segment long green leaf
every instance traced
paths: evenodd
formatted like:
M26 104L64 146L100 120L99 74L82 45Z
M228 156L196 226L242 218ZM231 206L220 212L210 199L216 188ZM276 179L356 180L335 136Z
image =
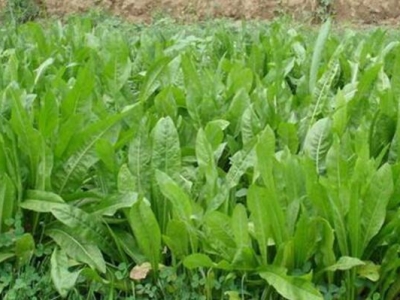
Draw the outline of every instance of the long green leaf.
M63 250L59 250L58 248L55 248L51 257L51 277L55 287L59 294L63 298L67 297L68 293L75 285L80 273L80 271L71 272L68 270L69 266L68 262L68 258L66 254Z
M69 157L64 160L62 164L53 175L54 177L53 183L54 182L59 194L63 193L65 189L72 191L81 184L83 180L87 175L88 169L99 160L99 159L95 153L95 145L113 126L127 116L134 107L129 107L127 110L119 114L111 116L90 126L77 137L74 143L70 146L72 153Z
M270 220L270 229L276 244L279 245L288 240L289 235L287 226L283 212L283 208L278 196L275 183L273 170L275 157L275 137L271 128L267 127L260 135L256 146L257 162L257 168L260 172L266 188L261 189L259 197L263 199L258 200L265 202L268 208L266 212L268 220Z
M254 148L246 150L241 150L233 155L231 159L231 166L226 176L227 189L231 189L238 185L242 176L243 176L248 169L254 165L255 155Z
M129 145L128 160L128 166L134 178L133 182L131 183L136 189L136 191L144 195L148 195L150 188L151 175L150 168L151 156L151 152L149 130L149 124L148 120L145 116L140 122L138 131L136 135Z
M314 89L317 81L318 73L320 67L321 57L323 51L327 40L329 35L331 24L331 20L329 19L330 20L326 21L320 30L314 49L311 65L310 71L309 84L309 90L311 93L314 92Z
M216 251L221 256L228 261L232 261L233 259L236 247L234 236L231 224L231 220L229 216L217 211L209 212L205 217L205 228L207 236L207 241Z
M347 270L360 266L365 265L365 262L364 262L357 258L345 256L343 256L334 264L330 266L325 269L327 271L331 271L333 272L339 270Z
M160 84L160 77L166 69L170 60L169 58L161 58L161 59L154 63L151 68L147 71L145 79L141 89L140 98L139 102L144 102L148 100L150 96L154 93L159 86Z
M303 149L308 156L315 162L317 173L324 173L326 168L326 164L325 159L331 144L331 122L329 118L324 118L317 121L309 130L305 139Z
M166 235L162 237L165 243L172 252L175 257L180 259L189 254L189 236L187 230L187 226L184 222L176 220L172 220L168 223Z
M183 55L181 60L181 64L182 70L184 77L185 86L187 93L186 102L186 106L190 115L192 119L195 123L200 124L201 122L200 118L199 109L201 103L203 99L203 89L200 77L193 62L193 59L188 55Z
M17 205L17 200L16 196L15 189L11 180L6 173L2 176L0 176L0 233L3 233L7 227L5 223L8 220L13 217L14 211Z
M242 204L237 204L233 212L232 219L232 228L235 239L235 240L237 247L246 247L250 245L250 238L248 230L248 219L246 209Z
M126 194L120 195L111 196L101 200L99 204L95 206L90 210L92 215L97 216L111 216L115 215L116 211L125 208L129 208L137 201L138 197L137 193L127 192Z
M181 162L181 152L179 138L178 133L174 124L170 117L166 117L159 120L156 125L153 131L152 163L152 168L155 170L159 170L164 172L170 176L174 176L180 172Z
M371 182L371 185L366 195L366 199L364 201L361 224L362 231L362 249L364 249L372 238L379 232L386 218L386 207L393 191L393 183L391 167L386 164L380 168L374 176Z
M268 218L268 211L269 209L268 204L263 195L265 195L264 189L261 188L254 185L252 185L248 191L247 204L251 213L250 217L253 222L254 226L254 231L261 255L263 263L266 264L268 259L268 253L267 248L271 230Z
M177 178L181 170L181 152L179 136L175 125L170 117L166 117L159 120L153 130L152 135L151 167L153 171L152 178L155 182L155 171L158 170L163 172L173 178ZM162 195L159 187L155 184L153 184L153 195L151 199L153 204L153 209L158 221L160 222L160 227L162 232L165 232L171 208L170 204Z
M73 87L62 101L61 108L63 119L67 120L71 116L78 113L88 113L90 110L91 101L88 101L90 96L93 92L95 84L95 76L92 76L93 68L92 63L88 63L80 68L77 76L76 81Z
M255 257L253 251L248 228L249 223L245 206L241 204L237 204L234 209L233 214L231 220L231 224L234 237L237 249L233 262L233 266L238 269L247 269L252 270L256 265Z
M165 173L160 171L156 171L156 177L157 183L165 197L169 199L173 206L173 211L175 215L184 221L189 222L192 214L192 207L191 200L189 197L174 180Z
M153 270L157 271L160 260L161 248L161 234L160 229L154 214L151 209L148 203L144 200L140 200L133 205L130 211L129 216L129 222L139 247L144 254L151 263Z
M204 254L199 253L193 254L192 254L186 257L183 262L184 266L189 269L202 268L211 268L215 265L214 264L210 257Z
M102 273L106 273L106 266L105 261L99 249L96 245L88 243L84 241L78 236L74 232L74 230L64 226L59 226L47 230L46 232L68 255L76 260L87 264L91 267L98 270Z
M66 205L65 201L58 195L54 193L50 192L43 191L37 190L27 190L24 201L20 205L21 208L31 210L37 212L51 212L52 208L61 206Z
M289 300L320 300L324 299L323 297L310 281L299 277L289 276L286 274L286 270L273 266L269 266L265 268L265 271L260 272L260 276L265 279L268 283L276 289L279 294Z
M113 247L111 239L105 227L101 222L101 219L96 216L97 215L87 213L81 209L70 205L59 205L61 206L56 206L51 209L51 212L54 216L58 220L69 227L77 230L77 235L81 236L85 241L92 243L98 246L102 250L111 256L115 255L115 250Z

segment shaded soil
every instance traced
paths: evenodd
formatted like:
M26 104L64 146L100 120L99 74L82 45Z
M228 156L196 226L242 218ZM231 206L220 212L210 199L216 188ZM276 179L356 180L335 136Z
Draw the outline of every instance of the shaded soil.
M400 0L316 0L67 0L34 0L41 3L50 15L62 15L73 12L82 12L95 7L101 7L134 21L149 21L156 15L168 15L189 20L196 20L208 18L227 17L238 19L268 19L283 13L287 13L300 18L317 18L327 12L333 13L338 20L355 23L374 24L388 24L395 25L400 24ZM7 0L0 0L0 5L4 4ZM319 4L325 2L330 4L326 6Z

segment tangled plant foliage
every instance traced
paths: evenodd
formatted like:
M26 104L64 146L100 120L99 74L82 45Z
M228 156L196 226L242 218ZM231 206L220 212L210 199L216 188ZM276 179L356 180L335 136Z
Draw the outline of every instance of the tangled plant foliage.
M5 8L3 12L3 20L6 22L11 22L15 24L25 23L25 22L34 20L41 15L41 9L40 2L36 2L35 0L8 0Z

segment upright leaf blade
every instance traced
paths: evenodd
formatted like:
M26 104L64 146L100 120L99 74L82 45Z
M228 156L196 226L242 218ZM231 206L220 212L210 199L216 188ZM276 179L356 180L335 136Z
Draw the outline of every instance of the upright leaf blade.
M321 60L321 56L325 46L326 41L327 41L330 30L331 25L331 21L329 18L323 25L320 30L314 49L311 65L309 81L309 91L314 93L314 89L316 84Z
M239 151L232 156L231 161L232 164L226 176L227 189L231 189L238 185L242 176L243 176L248 169L254 165L255 153L254 148L246 150L244 149Z
M370 188L366 195L364 203L361 224L363 239L362 248L365 249L370 240L379 232L386 218L386 207L393 191L393 183L391 167L387 164L384 164L377 172L372 179Z
M151 68L147 71L145 79L141 89L140 98L140 102L144 102L148 100L150 96L154 93L159 86L160 84L160 78L159 78L163 72L165 72L166 69L170 60L169 58L161 58L151 66Z
M81 184L87 173L88 169L99 160L99 159L95 152L95 146L100 139L114 126L125 117L129 114L133 107L129 107L125 112L110 116L90 126L79 135L70 146L70 156L64 160L62 164L53 175L54 177L54 182L58 190L59 195L63 193L65 189L72 191Z
M166 117L159 120L153 130L152 135L151 167L153 171L152 177L153 181L156 181L155 172L157 170L161 171L173 178L177 178L181 170L181 153L179 136L175 125L170 117ZM153 194L151 198L153 209L157 219L160 223L161 232L165 233L168 220L168 215L170 214L171 206L169 202L164 198L158 186L153 182L152 189Z
M316 165L316 169L318 173L324 173L326 168L325 159L331 144L331 122L329 118L324 118L317 121L309 130L305 139L303 149L308 156L314 161Z
M137 134L131 142L129 146L128 159L128 166L134 178L134 180L131 184L135 187L138 192L144 195L148 195L150 188L151 173L150 171L151 153L151 149L150 144L151 140L149 134L149 124L148 120L145 116L140 122L139 128Z
M0 233L4 233L7 228L6 221L13 217L14 210L15 210L17 205L17 200L16 196L15 189L11 180L7 174L3 174L5 175L0 176Z
M173 206L173 210L180 219L184 221L189 222L192 214L192 207L190 198L188 196L180 187L174 180L165 173L160 171L156 171L156 178L158 185L165 197L169 199Z
M268 204L263 196L265 194L264 189L253 185L248 189L247 204L251 213L251 220L253 221L254 227L255 236L258 244L262 259L262 263L266 264L268 259L268 253L267 249L268 245L268 240L270 236L270 226L268 216L268 211L269 209Z
M184 222L176 220L172 220L168 223L166 235L162 237L165 243L171 251L174 256L179 259L183 258L184 256L188 255L189 251L189 236L187 230L187 226Z
M155 216L152 211L150 206L147 201L142 199L136 202L132 207L129 214L129 222L139 247L146 257L151 263L153 269L157 272L160 259L161 245L161 234L160 229Z
M274 175L275 145L275 137L274 133L270 127L267 127L260 135L256 146L257 160L257 168L259 171L264 182L265 188L260 189L259 201L265 202L265 204L268 208L266 211L267 217L270 222L270 227L271 233L277 245L280 245L288 239L289 235L287 226L283 212L283 207L279 200L276 189Z
M273 172L273 163L275 155L275 142L276 142L274 133L272 129L268 126L259 136L258 142L256 146L257 162L257 167L264 182L267 187L274 187L274 177L272 176Z
M230 217L222 213L217 211L209 212L205 217L205 229L207 236L207 241L215 250L220 256L228 261L232 261L233 259L236 247L233 233L231 223Z
M248 219L246 209L242 204L237 204L233 212L232 219L232 228L235 239L235 240L237 247L245 247L250 246L250 237L248 231Z
M73 87L68 93L63 101L62 100L61 109L62 115L65 120L71 116L77 113L89 113L91 101L88 101L89 97L93 92L95 84L95 76L92 75L93 71L92 63L87 63L79 69L77 78L75 83Z
M53 252L51 259L51 277L55 287L59 294L63 298L67 297L68 293L75 285L80 273L80 271L71 272L68 270L69 266L68 262L68 258L66 254L63 250L60 250L56 247Z
M193 59L188 55L183 55L181 61L182 70L184 77L185 85L187 93L186 102L186 106L191 117L194 122L201 125L201 121L199 112L199 108L202 101L203 95L203 88L201 82L200 77L193 62Z
M178 133L174 124L170 116L165 118L161 118L157 123L153 131L152 163L152 168L155 170L159 170L165 173L170 176L174 176L180 172L181 164L181 152L179 138Z

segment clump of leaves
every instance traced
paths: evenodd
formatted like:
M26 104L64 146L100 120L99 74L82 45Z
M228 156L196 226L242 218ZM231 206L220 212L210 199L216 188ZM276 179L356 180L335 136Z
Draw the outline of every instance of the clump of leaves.
M323 22L327 20L328 18L332 17L333 11L333 1L331 0L318 0L317 2L317 6L316 11L315 13L318 20Z
M41 1L31 0L8 0L4 11L3 12L3 18L7 23L7 21L12 22L16 24L24 23L28 21L32 21L40 15L42 7L41 6Z
M172 300L178 298L188 300L194 300L199 299L203 300L214 299L234 299L233 295L240 295L241 299L250 299L249 296L260 295L261 291L252 290L251 292L246 290L247 286L243 286L242 280L233 274L224 274L218 271L201 269L196 271L187 272L171 267L161 267L159 276L156 282L152 281L150 277L144 280L136 281L135 288L135 294L138 299L168 299Z
M47 270L39 266L39 269L32 265L28 265L16 271L10 263L1 264L0 271L0 294L3 299L13 300L24 299L33 299L37 300L42 299L49 299L52 297L56 296L56 292L53 287L51 279Z

